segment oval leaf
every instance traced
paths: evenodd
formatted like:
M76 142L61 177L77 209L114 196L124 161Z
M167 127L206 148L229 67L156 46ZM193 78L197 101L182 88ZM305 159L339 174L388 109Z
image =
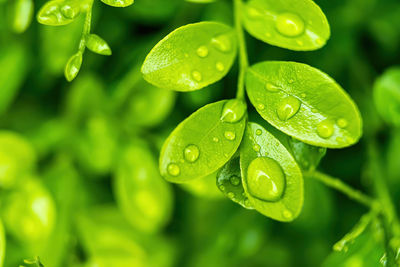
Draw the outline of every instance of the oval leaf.
M223 166L220 170L217 175L217 185L220 190L230 199L234 202L239 204L245 208L249 209L253 209L244 190L242 183L241 173L240 166L240 161L239 156L231 160Z
M225 104L231 101L240 101L238 100L225 100L207 105L198 110L182 122L170 135L165 142L162 148L160 158L160 169L162 176L169 181L179 183L206 176L216 171L220 168L231 158L238 148L242 138L246 123L247 114L243 114L241 118L234 122L225 121L221 119Z
M261 40L269 44L288 49L302 51L315 50L325 45L330 36L330 28L327 20L324 14L318 6L311 0L252 0L247 3L243 9L244 26L249 33L256 38Z
M75 79L79 72L81 67L83 58L82 53L83 52L78 52L72 56L68 61L65 67L64 73L67 80L68 81L70 82Z
M34 11L34 5L33 0L16 0L14 4L14 14L12 27L13 27L14 32L19 33L21 33L25 31L29 26L31 22Z
M333 148L342 148L356 143L362 134L362 123L360 114L356 105L348 95L335 81L323 72L304 64L292 62L276 62L272 61L259 63L249 68L246 80L248 96L260 115L272 125L287 134L306 143L317 146Z
M81 10L81 5L79 1L52 0L46 3L39 11L37 17L38 22L42 24L52 26L56 26L65 25L70 23L80 14Z
M255 123L248 123L245 133L240 151L240 162L243 186L251 205L258 211L264 215L279 221L292 221L299 215L303 205L303 179L301 170L292 156L278 140L261 126ZM272 187L271 191L266 189L270 180L276 188ZM271 194L275 194L277 191L280 196L276 194L272 200ZM276 182L278 178L282 181ZM271 198L270 201L265 199Z
M95 34L91 34L87 37L86 44L87 48L93 52L98 54L105 55L110 55L113 53L112 52L109 46L106 41L102 39L102 38Z
M142 72L146 80L158 87L179 91L191 91L200 89L221 79L225 76L231 67L236 56L237 48L237 43L235 34L232 28L223 24L214 22L199 22L201 23L190 24L179 28L168 35L155 46L147 56L142 67Z
M126 7L132 5L134 2L134 0L100 0L104 3L110 6L117 7Z
M374 100L376 108L381 117L388 123L392 124L396 126L400 126L400 66L389 68L381 77L379 77L376 81L374 85Z

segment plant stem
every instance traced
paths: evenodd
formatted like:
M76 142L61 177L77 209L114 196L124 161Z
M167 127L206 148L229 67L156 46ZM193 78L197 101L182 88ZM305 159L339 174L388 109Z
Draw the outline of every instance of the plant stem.
M236 97L240 99L244 99L245 81L245 75L249 64L248 61L247 51L245 38L241 20L241 13L240 13L242 6L242 0L234 0L234 14L236 34L238 39L239 51L239 70L238 85Z
M84 24L82 36L79 45L79 51L82 53L84 53L86 45L86 41L87 37L90 33L91 24L92 10L93 0L91 0L87 2L87 6L85 6L86 11L86 15Z
M304 174L307 176L315 179L318 180L326 185L339 191L348 196L349 198L354 200L370 208L376 208L378 204L377 201L366 195L358 190L354 189L348 185L343 182L339 179L317 171L312 172Z

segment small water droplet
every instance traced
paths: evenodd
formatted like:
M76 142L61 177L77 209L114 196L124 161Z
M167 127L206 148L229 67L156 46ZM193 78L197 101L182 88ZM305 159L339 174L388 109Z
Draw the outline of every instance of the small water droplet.
M265 35L267 38L271 37L272 36L270 32L266 32Z
M292 212L287 209L284 209L282 213L283 217L286 219L292 219L293 217L293 216Z
M296 40L296 43L300 46L302 46L304 44L303 41L299 40Z
M192 144L187 146L186 147L184 150L184 156L185 160L192 163L196 161L199 158L200 152L199 148L195 145Z
M168 173L172 176L178 176L180 173L180 168L177 164L173 163L170 163L167 167L167 169Z
M265 87L267 91L274 92L280 91L279 90L280 88L276 86L271 83L267 82Z
M259 152L261 148L260 145L256 144L253 146L254 151Z
M289 96L282 100L277 110L277 115L280 120L285 121L289 119L295 115L298 111L300 107L301 103L298 99L292 96Z
M291 13L283 13L279 15L278 16L276 20L276 27L279 33L281 33L281 34L289 37L293 37L301 35L304 31L305 27L304 22L298 15Z
M207 47L205 46L200 46L196 51L197 55L202 58L204 58L208 56L209 51Z
M344 128L348 126L348 121L345 119L341 118L337 120L337 124L340 128Z
M229 198L233 199L235 196L236 195L232 192L228 192L227 195Z
M221 62L217 62L216 65L216 69L221 72L224 71L225 67L223 63Z
M219 143L219 138L215 137L214 136L213 141L217 143L218 141Z
M303 92L301 95L302 98L305 98L306 96L305 92L304 94Z
M323 120L325 121L321 121L317 126L317 133L320 137L324 138L328 138L332 136L334 131L334 127L332 122L328 120Z
M230 183L235 186L239 185L240 183L240 178L238 176L234 175L233 174L230 178Z
M221 191L225 191L225 186L224 185L220 185L219 187Z
M225 153L224 153L224 155L227 159L229 156L229 154Z
M249 6L246 7L246 12L249 18L254 19L258 18L262 16L262 13L256 8Z
M221 120L227 122L234 123L242 119L245 113L247 108L246 104L243 100L235 99L231 99L233 100L229 100L224 104L221 116Z
M232 43L230 38L228 35L224 34L222 34L211 39L211 44L217 49L222 52L227 52L231 51L232 47Z
M250 206L250 202L248 198L247 197L244 201L245 206L249 207Z
M231 131L225 131L224 136L226 139L231 141L235 139L236 137L235 133Z
M262 134L262 130L261 129L257 129L256 131L256 135L258 135L258 136Z
M193 71L192 74L193 79L197 81L198 82L200 82L202 80L202 76L200 72L198 71Z
M257 109L262 110L266 109L265 108L265 105L261 103L260 102L257 106Z
M266 157L260 157L253 160L250 164L248 168L247 175L248 187L249 193L253 196L262 200L274 202L279 200L281 197L285 188L285 176L282 170L280 165L274 160L270 158Z

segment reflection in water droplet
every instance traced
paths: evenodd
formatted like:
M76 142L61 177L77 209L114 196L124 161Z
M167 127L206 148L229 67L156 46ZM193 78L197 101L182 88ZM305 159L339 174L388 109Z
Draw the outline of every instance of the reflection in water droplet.
M200 82L202 80L202 76L200 72L198 71L193 71L192 74L193 79L197 81L198 82Z
M334 126L332 122L328 120L323 120L325 121L321 121L317 126L317 133L320 137L324 138L328 138L332 136L334 131Z
M213 141L217 143L218 141L219 143L219 140L216 136L215 138L214 136Z
M283 217L286 219L292 219L293 217L293 216L292 212L287 209L284 209L282 213Z
M262 134L262 130L261 129L257 129L256 131L256 135L258 135L258 136Z
M198 147L196 145L190 144L192 145L188 145L184 150L184 157L186 161L191 162L195 162L199 157L200 152Z
M253 196L262 200L274 202L279 200L281 197L285 188L285 176L282 170L280 165L274 160L270 158L266 157L261 157L253 160L250 164L248 168L247 175L247 180L249 193Z
M265 87L267 91L274 92L275 92L279 91L279 87L276 86L268 82L267 82Z
M224 71L225 67L223 63L221 62L217 62L216 65L216 69L221 72Z
M208 54L209 52L207 47L205 46L200 46L196 51L196 52L198 56L203 58L208 56Z
M236 136L234 132L230 131L225 131L224 135L226 139L231 141L235 139Z
M340 118L339 120L338 118L337 124L340 128L344 128L348 126L348 123L346 119Z
M259 152L261 148L260 145L256 144L253 146L254 151Z
M167 170L170 175L174 176L178 176L180 173L180 169L178 165L174 163L170 163L167 167Z
M211 39L211 44L217 49L222 52L229 52L232 48L232 43L229 36L225 34L222 34Z
M235 186L239 185L240 183L240 178L238 176L234 175L233 174L230 178L230 183Z
M243 100L237 99L233 99L228 101L224 104L221 116L221 120L227 122L234 123L242 119L245 113L247 108L246 104Z
M292 96L289 96L282 100L282 101L278 107L277 111L277 115L280 120L285 121L289 119L295 115L298 111L300 107L301 103L298 99Z
M305 27L304 22L298 15L291 13L283 13L279 15L278 16L276 20L276 27L279 33L281 33L281 34L289 37L293 37L301 35L304 31Z
M262 110L266 109L265 108L265 105L261 103L257 105L257 109Z

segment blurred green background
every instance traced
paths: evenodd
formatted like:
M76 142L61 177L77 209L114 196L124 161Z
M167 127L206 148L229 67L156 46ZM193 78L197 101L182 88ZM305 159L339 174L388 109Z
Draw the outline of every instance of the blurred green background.
M17 0L0 0L0 213L4 228L0 226L0 267L5 248L4 267L20 266L24 260L39 256L45 267L69 266L115 267L130 266L232 266L345 266L350 267L381 266L379 260L383 254L379 227L360 237L347 253L332 253L332 245L347 233L367 209L313 180L305 180L305 204L301 216L292 223L275 222L253 211L246 210L225 198L212 181L198 182L184 186L168 184L158 175L157 156L164 139L177 124L201 106L216 100L235 97L237 68L236 65L224 80L203 90L189 93L177 93L153 87L142 79L140 68L146 54L165 34L182 25L203 20L213 20L232 25L232 2L221 0L208 4L198 4L175 0L138 0L127 8L113 8L95 0L93 8L92 31L107 41L113 51L113 56L105 57L86 51L79 76L70 84L63 77L65 62L76 52L82 31L83 16L67 26L53 27L41 25L34 19L26 30L14 22L22 20L15 7ZM251 63L267 60L283 60L307 63L329 74L355 99L363 115L365 133L378 132L382 157L394 202L400 204L400 130L385 125L375 113L372 97L373 82L386 68L400 63L400 2L396 0L316 0L330 22L332 36L325 48L312 52L295 52L267 45L247 35L248 49ZM319 168L368 193L373 193L366 156L365 139L358 144L343 150L329 150ZM34 14L46 1L34 0ZM265 124L252 109L250 119Z

